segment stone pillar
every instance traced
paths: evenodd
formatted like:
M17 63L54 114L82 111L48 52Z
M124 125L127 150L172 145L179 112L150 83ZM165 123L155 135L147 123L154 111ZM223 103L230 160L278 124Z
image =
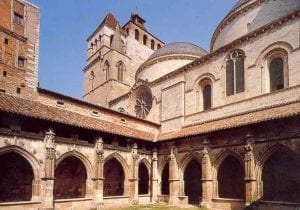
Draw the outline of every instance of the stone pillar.
M56 153L54 140L55 138L55 134L52 129L49 129L46 133L44 140L45 150L46 150L44 171L45 175L42 179L42 184L43 188L42 189L42 209L54 209L54 182L55 178L54 176Z
M179 177L178 166L176 158L177 153L177 149L176 147L172 147L171 149L169 167L169 177L170 195L169 204L174 205L178 204L179 203L180 187L180 182Z
M40 198L40 192L41 184L40 180L36 179L32 181L32 199L30 200L34 201L38 201Z
M245 160L245 193L246 197L245 198L246 206L250 205L255 199L257 192L257 181L254 174L254 166L255 168L253 149L253 144L254 140L252 135L251 134L247 134L246 138L245 153L244 162Z
M136 143L134 143L132 147L132 161L131 180L130 178L131 184L130 183L131 192L131 196L133 204L138 204L138 161L139 157L138 152L138 147Z
M152 160L152 186L151 201L155 203L159 202L158 201L158 170L158 155L156 147L153 151Z
M94 150L95 150L95 176L94 180L95 182L94 186L95 186L94 194L94 198L95 204L97 209L100 209L103 204L103 189L104 181L103 172L104 156L103 141L101 137L96 139L96 142Z
M211 162L209 154L210 148L210 144L209 140L205 139L204 138L203 146L204 144L204 148L202 152L202 201L200 205L204 207L209 208L211 207L211 202L213 194L213 186L212 171Z

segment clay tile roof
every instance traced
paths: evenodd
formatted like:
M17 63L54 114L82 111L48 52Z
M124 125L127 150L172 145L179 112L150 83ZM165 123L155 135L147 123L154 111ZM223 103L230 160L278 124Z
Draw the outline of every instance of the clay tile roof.
M115 30L117 25L119 24L117 20L111 12L109 12L105 17L103 20L94 32L89 36L87 40L89 40L104 26L106 26L114 30ZM125 36L126 34L126 33L121 27L120 29L120 33Z
M0 94L0 111L10 113L17 114L38 119L47 120L54 122L60 123L83 128L119 135L140 139L152 141L156 137L153 133L146 132L114 123L91 117L86 116L76 113L59 108L54 107L45 105L35 101L19 98L5 94Z
M106 26L110 28L115 29L118 23L118 22L111 12L109 12L101 23L100 26L101 27L105 25Z
M300 102L296 102L289 104L275 107L253 112L237 116L222 119L184 128L180 130L166 133L163 133L158 136L158 141L161 141L198 135L205 134L226 129L244 126L258 123L271 120L285 118L300 115Z

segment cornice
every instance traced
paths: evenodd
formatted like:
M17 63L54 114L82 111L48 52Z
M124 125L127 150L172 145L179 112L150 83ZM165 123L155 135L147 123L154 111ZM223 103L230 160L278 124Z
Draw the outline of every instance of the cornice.
M138 80L137 76L141 71L150 66L164 61L173 60L183 60L181 59L190 60L192 61L198 58L200 58L200 56L190 55L185 54L181 55L168 55L156 58L154 58L150 60L145 61L138 69L136 72L135 77L136 82Z
M248 4L249 2L250 1L246 2L233 10L229 12L229 14L225 16L225 17L219 24L215 30L213 34L210 46L210 51L213 52L213 47L215 43L217 37L221 32L224 27L230 23L239 16L245 13L264 2L268 0L256 0L256 1L250 4ZM247 4L249 5L246 5ZM242 7L244 8L241 8Z
M214 51L209 54L203 56L203 57L199 58L192 62L180 68L153 81L149 83L149 86L154 86L161 82L173 77L174 77L181 73L189 71L194 67L209 61L214 58L222 54L232 50L240 46L245 43L249 42L251 39L255 38L260 35L264 34L272 30L280 27L290 20L293 20L300 17L300 11L295 11L274 21L259 28L241 37Z
M8 30L8 29L1 26L0 27L0 32L3 32L21 41L26 42L27 40L27 38L12 31Z

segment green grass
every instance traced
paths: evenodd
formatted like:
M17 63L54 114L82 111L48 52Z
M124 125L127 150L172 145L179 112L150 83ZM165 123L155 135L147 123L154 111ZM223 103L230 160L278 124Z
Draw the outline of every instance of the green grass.
M135 206L119 208L108 208L104 210L190 210L188 209L195 210L207 210L203 208L192 207L194 206L183 207L179 207L163 205L138 205L140 206Z

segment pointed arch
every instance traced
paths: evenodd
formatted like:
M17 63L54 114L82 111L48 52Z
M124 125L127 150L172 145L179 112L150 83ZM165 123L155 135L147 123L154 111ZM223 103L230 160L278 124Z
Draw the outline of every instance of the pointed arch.
M219 159L216 166L216 175L217 187L218 191L217 193L218 197L223 198L245 199L245 187L244 180L245 176L244 165L242 161L233 153L229 151L225 153L219 158Z
M300 197L297 195L300 195L300 157L298 153L288 146L284 145L280 143L277 143L269 148L267 151L263 152L263 156L258 159L257 166L257 176L260 191L259 195L261 196L263 200L285 202L293 202L300 203Z
M182 164L180 165L180 169L181 173L180 173L182 185L182 190L187 197L188 195L188 201L190 204L194 204L199 205L200 201L200 197L202 197L202 165L201 156L197 153L190 153L185 156L184 156Z
M122 166L125 173L125 179L128 179L129 175L129 167L125 159L117 152L114 152L110 154L104 159L104 164L111 159L115 158L118 162L119 161Z
M122 82L124 79L124 71L126 70L125 63L124 65L123 61L118 61L116 65L118 71L117 80Z
M94 172L92 165L90 161L86 156L81 153L77 151L73 150L62 154L56 161L55 168L57 168L60 163L61 162L65 159L69 157L74 157L80 160L83 164L84 165L87 172L87 178L90 179L93 177L93 170Z
M300 198L299 196L300 192L300 176L299 178L300 170L300 162L299 153L298 155L292 150L288 146L277 144L270 148L260 164L260 175L259 179L262 183L262 199L269 201L292 202L300 203Z
M17 146L9 146L0 149L0 164L1 168L0 173L0 202L7 202L28 201L32 200L37 194L34 195L33 187L34 181L40 176L39 171L37 171L39 167L35 160L31 154L25 150Z
M150 169L151 167L149 162L144 158L140 161L139 160L138 171L138 194L147 194L149 193L150 179Z
M104 196L120 196L125 195L127 194L126 187L128 184L128 167L126 162L121 156L121 155L116 152L114 152L105 158L103 167L104 181L103 188Z
M43 171L39 162L31 153L24 149L18 146L12 145L8 146L5 147L1 148L0 149L0 155L10 152L14 152L20 155L28 161L31 166L31 167L33 171L34 177L37 181L39 179L44 175L40 173Z

